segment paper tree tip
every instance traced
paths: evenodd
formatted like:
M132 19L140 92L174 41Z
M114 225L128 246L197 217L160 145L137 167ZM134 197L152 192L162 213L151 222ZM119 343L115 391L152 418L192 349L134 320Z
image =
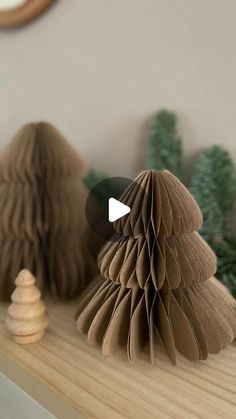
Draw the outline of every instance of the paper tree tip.
M160 171L146 170L137 176L120 198L122 203L133 209L127 217L119 219L115 224L116 230L125 236L136 236L141 234L146 235L151 228L157 234L162 234L167 237L184 233L189 233L201 228L202 224L202 215L199 207L192 195L178 179L167 170Z

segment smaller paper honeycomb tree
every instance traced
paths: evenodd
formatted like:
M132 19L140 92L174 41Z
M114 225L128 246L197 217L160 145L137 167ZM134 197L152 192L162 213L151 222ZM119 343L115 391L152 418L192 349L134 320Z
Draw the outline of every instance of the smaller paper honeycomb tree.
M6 327L12 336L13 340L17 343L22 344L34 343L42 337L48 324L48 317L45 305L41 299L41 293L35 285L36 281L33 275L27 270L22 270L19 274L15 281L16 288L11 297L12 303L8 309L8 316L6 320Z
M0 159L0 300L9 300L14 288L14 281L19 271L26 268L36 276L37 286L43 291L48 288L55 297L68 298L78 295L94 273L95 263L87 247L85 234L82 236L87 225L85 214L85 203L87 196L87 191L82 182L82 176L84 172L84 165L77 153L57 130L50 124L42 122L28 124L23 126L3 153Z
M217 281L213 278L216 268L216 261L214 253L196 231L201 228L202 220L200 209L192 196L176 177L165 170L160 172L146 171L141 173L121 197L121 201L131 208L131 213L115 222L115 227L121 237L117 240L106 244L99 257L100 270L103 277L99 277L85 293L80 302L76 318L77 327L79 331L88 335L88 341L92 343L96 342L100 344L104 355L109 355L122 346L126 346L129 361L135 361L143 347L148 344L152 363L155 358L154 338L159 338L171 360L176 363L176 348L187 358L193 361L207 358L208 353L217 353L236 337L236 305L232 297L217 286Z

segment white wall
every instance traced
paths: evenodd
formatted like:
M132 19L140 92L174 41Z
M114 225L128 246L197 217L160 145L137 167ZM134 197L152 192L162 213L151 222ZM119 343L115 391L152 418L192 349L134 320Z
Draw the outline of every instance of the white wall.
M33 120L47 120L57 125L91 165L114 175L132 175L144 167L144 143L147 120L153 112L163 106L175 110L180 115L180 129L184 139L185 152L189 162L207 144L222 143L236 156L236 23L236 0L58 0L56 5L37 21L19 30L0 31L0 144L6 144L21 124Z

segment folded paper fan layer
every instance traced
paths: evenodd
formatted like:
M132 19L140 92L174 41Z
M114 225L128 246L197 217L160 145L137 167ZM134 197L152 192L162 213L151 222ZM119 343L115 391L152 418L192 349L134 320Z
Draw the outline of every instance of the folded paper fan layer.
M195 283L204 281L214 275L216 268L216 259L215 255L209 246L201 237L197 232L177 236L163 237L160 239L150 236L146 237L142 236L136 238L120 236L120 239L112 243L107 243L99 254L98 262L101 274L107 279L123 285L129 288L136 286L143 288L151 281L156 289L161 289L166 280L171 288L184 287L189 286Z
M137 286L129 289L121 285L117 285L110 281L100 278L94 282L94 287L89 294L81 298L80 307L77 313L76 327L79 331L88 336L89 343L96 343L102 346L103 355L110 355L120 348L125 347L130 361L135 361L145 345L148 345L152 363L155 359L155 348L154 344L157 339L162 343L167 354L173 363L176 363L176 349L191 361L205 360L209 353L217 353L228 345L236 336L236 302L229 294L221 292L216 284L217 280L213 278L201 284L191 286L187 289L180 288L174 291L167 287L159 291L154 290L152 286L141 289Z
M9 300L14 288L14 280L20 270L26 268L36 276L37 284L42 290L49 287L55 296L66 297L71 297L78 294L94 272L95 264L91 260L81 235L86 226L85 212L84 210L87 191L83 185L81 178L85 170L84 164L78 155L58 131L51 125L47 123L33 123L25 126L19 131L13 140L2 154L0 160L0 299Z
M81 299L76 316L76 325L78 330L87 335L89 343L97 343L102 346L103 355L110 355L122 346L126 347L129 361L135 361L145 345L148 345L151 361L155 361L155 348L154 343L157 338L162 343L169 358L176 364L176 349L191 361L205 360L209 353L216 353L227 346L236 336L236 304L233 298L219 286L213 276L216 270L216 258L212 250L196 231L202 224L202 216L197 203L180 181L167 171L146 171L141 173L122 195L121 202L131 207L131 212L114 223L118 236L115 241L106 243L99 254L98 260L101 276L97 278Z

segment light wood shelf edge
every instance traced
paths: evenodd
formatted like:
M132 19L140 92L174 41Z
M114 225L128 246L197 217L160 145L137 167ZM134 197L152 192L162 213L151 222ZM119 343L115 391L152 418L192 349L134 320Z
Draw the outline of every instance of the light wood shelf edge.
M82 414L79 410L70 403L63 398L61 394L57 394L54 390L47 386L40 380L20 365L17 364L16 360L2 352L0 347L0 371L4 374L24 391L43 406L58 419L65 419L66 417L72 419L82 419L86 417L86 415Z
M102 419L106 418L119 419L155 419L184 418L215 419L224 417L235 419L236 415L236 341L226 349L219 354L209 356L209 360L199 363L191 363L179 355L176 367L170 363L164 351L158 349L155 367L150 365L147 350L136 364L128 364L125 351L120 351L111 357L103 357L99 348L88 345L86 338L78 335L75 327L74 316L77 306L76 301L67 303L56 303L49 300L46 304L48 309L50 320L49 328L42 340L32 345L17 345L11 341L4 327L4 322L7 312L7 305L0 303L0 370L59 419L90 418Z

